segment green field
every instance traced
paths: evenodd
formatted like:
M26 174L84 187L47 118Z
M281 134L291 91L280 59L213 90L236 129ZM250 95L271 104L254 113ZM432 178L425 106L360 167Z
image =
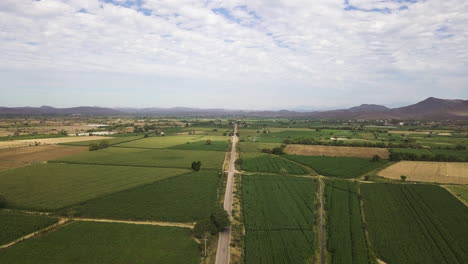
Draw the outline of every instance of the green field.
M97 164L120 165L155 167L162 167L183 168L190 169L191 163L194 161L202 161L202 168L217 169L221 168L225 156L224 153L213 151L195 151L181 150L159 149L120 148L116 147L111 147L102 150L78 153L76 155L64 157L53 162L77 163L84 164Z
M30 208L46 210L55 209L81 202L114 192L119 191L154 182L179 175L189 172L189 170L172 168L151 168L118 166L60 164L51 163L49 164L38 164L0 172L0 192L5 197L10 208Z
M240 153L241 152L259 152L263 149L270 149L281 146L281 144L277 143L269 143L249 142L239 142L238 144Z
M369 263L368 249L362 221L356 183L355 182L336 179L334 180L326 180L325 191L326 198L327 222L327 235L328 233L327 248L331 259L331 263L338 264L344 263L365 264Z
M0 245L6 244L15 240L21 237L39 230L44 228L57 222L57 218L52 218L45 216L33 215L29 215L15 212L11 212L0 210Z
M364 198L365 216L372 249L376 252L378 258L388 263L445 263L449 264L468 263L468 208L445 189L438 186L414 184L376 184L361 184L361 191Z
M185 150L191 150L212 151L221 151L226 152L228 149L229 144L228 141L228 136L227 138L226 136L224 141L217 141L211 140L211 144L207 144L206 140L194 141L187 143L170 147L168 148L170 149Z
M70 224L58 230L30 240L25 241L5 250L0 250L0 263L39 264L48 264L55 263L59 264L96 263L108 264L149 263L191 264L199 263L199 254L198 245L190 238L191 234L190 228L164 227L140 225L105 223L79 222Z
M343 178L355 178L388 164L388 160L382 160L375 162L365 158L345 157L312 156L290 155L285 155L284 157L291 160L309 167L311 168L321 175L328 176Z
M247 175L242 177L242 204L246 234L245 243L245 257L246 263L310 263L313 258L314 250L314 212L316 189L316 184L313 179L294 177L284 177L276 175Z
M302 175L310 175L311 171L307 168L301 165L274 155L259 153L242 153L241 156L242 162L241 169L245 171L253 172L274 173L278 174L281 168L283 168L287 170L289 174Z
M466 185L449 185L447 186L443 186L447 189L453 194L457 197L463 201L467 204L468 204L468 186Z
M166 148L184 144L188 142L193 142L198 141L204 139L208 139L208 137L205 138L205 135L179 135L175 136L160 136L145 138L140 140L118 144L119 147L123 147L146 148ZM227 141L227 136L226 139Z
M60 145L80 146L88 146L92 143L98 143L102 141L107 141L110 145L114 145L119 144L124 142L128 142L138 140L143 138L142 134L138 136L116 137L108 138L106 139L104 138L100 140L95 140L85 141L73 142L63 143Z
M87 202L72 209L80 217L108 218L117 219L144 220L179 222L195 222L203 218L208 216L216 202L217 194L216 190L220 178L217 171L203 171L191 173L127 190L115 193Z
M440 158L437 160L461 161L468 161L468 150L457 150L435 149L422 149L400 148L393 148L389 150L393 153L402 154L408 157L403 159L408 160L435 160L437 155L442 155L444 156L441 160Z

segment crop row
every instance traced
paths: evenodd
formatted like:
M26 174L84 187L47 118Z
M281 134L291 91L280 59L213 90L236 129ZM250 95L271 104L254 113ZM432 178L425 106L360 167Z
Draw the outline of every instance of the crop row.
M311 174L309 170L303 166L294 162L272 155L255 153L243 153L241 157L242 159L242 163L241 168L246 171L255 172L274 173L278 174L282 168L290 174L301 175Z

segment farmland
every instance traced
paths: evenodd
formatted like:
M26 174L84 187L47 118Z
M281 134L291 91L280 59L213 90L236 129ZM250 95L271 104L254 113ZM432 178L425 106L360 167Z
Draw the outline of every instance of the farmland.
M464 185L447 185L443 187L445 188L450 191L450 192L461 200L467 205L468 205L468 186Z
M169 221L174 222L195 222L208 215L215 204L216 198L216 190L219 178L218 172L212 171L200 171L186 174L161 181L107 195L87 202L76 207L69 209L74 211L76 216L84 217L138 220Z
M278 157L274 155L258 153L243 153L241 156L242 162L241 169L247 171L254 172L275 173L279 173L280 169L285 169L290 174L302 175L307 174L311 174L311 171L297 163Z
M191 143L202 140L212 139L213 138L203 135L180 135L176 136L160 136L145 138L140 140L119 144L116 146L122 147L145 148L164 148L173 147L179 145L186 144L187 142ZM225 140L228 140L228 137L225 137Z
M263 149L270 149L281 146L281 144L275 143L268 143L248 142L240 142L239 144L238 142L240 152L259 152Z
M365 264L369 263L368 249L362 221L356 183L350 181L336 180L327 180L325 186L326 206L328 214L328 226L327 230L328 238L327 248L331 256L331 263L337 264L344 263L360 263Z
M142 139L143 137L142 135L138 135L136 136L116 137L116 136L104 138L100 138L92 137L93 139L91 140L79 141L62 143L62 145L79 146L88 146L93 143L98 143L104 140L105 141L109 143L109 145L114 145L126 142L130 142L136 140Z
M293 177L286 177L271 175L249 175L242 177L242 203L246 232L245 258L247 263L302 263L309 262L313 259L314 233L314 213L316 182L312 179Z
M468 163L450 162L437 162L415 161L401 161L384 169L378 173L378 175L387 178L399 180L401 175L407 176L407 180L414 181L445 183L468 184Z
M385 160L373 161L363 158L341 157L312 156L311 156L287 155L283 157L291 160L309 167L311 168L321 175L343 178L354 178L386 165L389 162Z
M183 150L161 149L148 149L112 147L95 151L82 153L72 156L62 158L54 161L59 162L83 164L96 164L119 165L157 167L190 168L191 162L197 160L201 161L203 168L216 169L220 169L224 158L224 154L217 151L195 151Z
M4 211L0 211L0 246L6 244L15 240L21 237L36 231L44 228L57 222L57 218L52 218L45 216L34 215L30 215L14 212Z
M388 150L384 148L377 148L355 147L331 146L309 145L288 145L284 150L287 154L296 155L319 156L326 156L349 157L355 157L370 158L375 155L378 155L382 158L388 158L389 154Z
M66 206L81 202L114 192L119 191L154 182L186 173L188 170L173 168L146 168L119 166L81 165L69 164L40 164L28 166L11 170L0 172L0 192L6 199L10 208L31 208L43 210L57 209Z
M371 246L379 258L387 263L467 263L468 257L467 245L468 241L468 208L462 203L441 187L428 185L380 184L361 184L361 191L364 198L365 217L369 233Z
M51 138L35 139L16 140L12 141L0 141L0 149L18 147L35 146L36 144L45 145L50 145L64 143L80 142L84 141L97 140L107 140L111 137L91 136L81 137L71 136L66 137Z
M115 264L140 263L157 263L190 264L199 262L199 253L197 244L190 237L190 230L186 228L172 227L163 227L140 225L109 223L78 222L69 224L56 231L18 244L6 250L0 251L0 263L38 264L61 263L65 264L78 263L111 263ZM134 262L137 257L138 261Z
M228 142L226 138L225 137L226 140L217 140L217 141L209 139L210 141L208 145L207 140L192 141L192 142L187 143L170 147L168 148L170 149L185 150L192 150L213 151L220 151L227 152L229 143Z

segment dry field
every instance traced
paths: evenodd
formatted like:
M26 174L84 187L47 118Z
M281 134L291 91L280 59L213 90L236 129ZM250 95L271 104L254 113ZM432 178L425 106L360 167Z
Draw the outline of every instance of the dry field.
M38 139L16 140L8 141L4 141L0 142L0 149L11 148L31 146L34 146L36 142L40 143L40 145L50 145L62 143L75 142L84 141L109 139L112 137L94 136L85 136L81 137L70 137L54 138Z
M87 151L87 147L63 146L52 145L43 146L25 147L20 148L0 149L0 171L2 170L20 167L25 166L31 163L36 162L41 162L49 160L55 159L80 152Z
M287 145L284 151L288 154L296 155L317 156L326 156L349 157L357 157L370 158L374 155L378 155L382 158L387 159L389 156L389 151L384 148L353 147L331 146L309 145Z
M407 176L407 180L412 181L432 182L443 183L468 184L468 163L454 162L437 162L415 161L401 161L379 172L378 175L383 177L401 180L400 176L403 175Z
M393 134L412 134L427 135L431 133L431 132L427 131L399 131L396 130L392 131L388 131L388 133ZM432 134L444 136L449 136L453 134L449 132L445 132L433 131L432 130Z

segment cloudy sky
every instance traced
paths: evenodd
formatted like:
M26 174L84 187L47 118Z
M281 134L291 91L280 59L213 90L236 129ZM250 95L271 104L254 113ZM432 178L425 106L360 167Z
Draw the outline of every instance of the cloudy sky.
M161 107L182 106L207 108L218 107L237 109L294 109L298 107L320 109L351 106L363 103L374 103L395 106L412 103L430 96L445 98L468 98L468 1L462 0L239 0L0 0L0 106L31 106L50 105L60 107L87 105L118 107Z

